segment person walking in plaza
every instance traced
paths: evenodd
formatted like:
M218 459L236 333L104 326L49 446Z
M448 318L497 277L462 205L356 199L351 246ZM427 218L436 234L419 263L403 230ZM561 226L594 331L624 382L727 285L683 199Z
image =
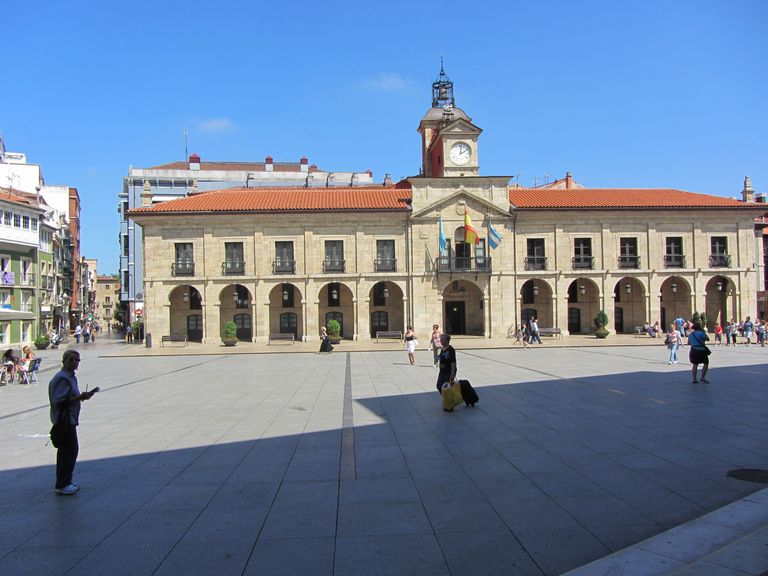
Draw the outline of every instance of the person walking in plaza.
M538 344L543 344L541 340L539 332L539 327L536 317L531 318L529 327L530 329L530 342L538 342Z
M671 323L667 333L665 342L669 350L668 364L678 364L677 351L682 341L680 334L675 324Z
M751 343L752 334L754 329L754 325L751 319L748 315L742 325L743 333L745 340L745 345L750 347Z
M456 353L454 349L450 344L451 336L444 333L440 336L441 348L439 359L439 372L436 383L436 389L442 398L442 387L444 383L454 384L457 370L456 359Z
M706 378L708 370L710 352L705 342L709 339L707 334L703 331L700 322L695 322L688 338L688 344L690 345L689 358L692 368L692 383L698 383L697 372L699 364L702 364L702 369L700 381L704 383L710 383Z
M81 405L82 401L90 399L99 388L81 393L75 373L80 363L80 353L73 349L69 349L64 352L62 359L62 368L50 381L48 390L50 406L50 419L53 424L64 421L69 425L65 427L64 437L58 442L56 461L56 474L55 493L62 495L73 495L80 489L72 480L79 449L77 430Z
M734 346L738 345L737 344L737 338L739 330L738 324L736 323L734 319L731 319L730 323L731 331L731 344Z
M80 324L78 323L75 328L74 330L74 334L76 341L76 343L80 344L80 338L82 334L82 328Z
M129 344L133 342L133 334L132 325L128 324L125 329L125 344Z
M322 325L320 332L320 336L321 344L318 353L322 353L325 352L329 353L333 350L333 346L331 345L328 333L326 327Z
M409 325L404 336L405 344L406 349L410 365L415 365L415 350L418 344L417 338L412 326Z
M722 342L723 330L722 325L721 327L720 323L716 323L715 328L715 346L720 346Z
M439 328L439 325L434 324L430 339L430 347L433 353L434 366L437 367L439 366L439 359L441 347L440 341L440 337L442 333Z
M757 340L761 347L765 347L766 333L766 324L764 320L758 320L756 330L757 336Z
M684 329L684 325L685 321L683 320L682 316L678 315L674 322L675 325L682 338L685 337Z

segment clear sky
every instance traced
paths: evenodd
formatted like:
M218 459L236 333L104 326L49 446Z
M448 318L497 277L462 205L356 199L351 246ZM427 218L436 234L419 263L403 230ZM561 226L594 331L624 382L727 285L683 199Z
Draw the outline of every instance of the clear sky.
M421 157L417 125L431 104L431 83L438 74L442 54L457 102L482 130L479 153L481 175L516 175L527 186L562 177L569 170L577 181L591 187L666 187L725 196L739 196L746 174L758 192L768 192L768 2L761 0L644 0L636 3L607 0L401 1L295 1L291 2L166 0L118 2L38 0L24 2L0 1L3 55L1 60L0 127L9 151L26 153L29 162L41 164L46 183L75 186L81 195L83 256L98 259L100 274L118 272L118 195L129 166L146 167L184 159L184 129L189 128L189 150L207 160L230 161L296 161L303 155L324 170L374 172L375 181L418 174Z

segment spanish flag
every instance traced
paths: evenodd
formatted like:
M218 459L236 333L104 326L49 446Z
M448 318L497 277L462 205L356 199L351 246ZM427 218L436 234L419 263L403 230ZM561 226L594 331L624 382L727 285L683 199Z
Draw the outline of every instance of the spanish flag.
M465 238L465 242L471 244L475 244L475 245L479 243L479 236L477 231L472 225L468 211L465 211L465 222L464 226Z

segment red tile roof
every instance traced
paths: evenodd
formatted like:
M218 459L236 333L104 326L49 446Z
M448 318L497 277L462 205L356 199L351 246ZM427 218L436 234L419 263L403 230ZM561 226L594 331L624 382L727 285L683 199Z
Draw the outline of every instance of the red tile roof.
M203 162L200 162L200 171L220 171L265 172L265 162ZM190 170L188 161L179 161L151 167L144 170ZM277 162L272 164L274 172L301 172L301 164L297 162L293 163L283 163ZM313 165L308 167L309 172L319 171L317 167Z
M36 205L36 195L21 191L15 190L8 188L0 187L0 200L4 200L20 204L31 205ZM40 200L42 205L44 203L41 196Z
M765 209L765 205L746 203L729 198L688 192L672 189L559 189L548 191L537 189L511 188L509 192L509 200L514 209L568 208L593 208L616 209L653 208L761 208Z
M210 212L269 212L322 211L352 211L407 210L410 204L411 194L409 190L403 190L390 187L371 186L348 188L296 188L290 187L268 188L237 188L200 193L183 198L160 203L150 207L130 209L129 214L156 214Z

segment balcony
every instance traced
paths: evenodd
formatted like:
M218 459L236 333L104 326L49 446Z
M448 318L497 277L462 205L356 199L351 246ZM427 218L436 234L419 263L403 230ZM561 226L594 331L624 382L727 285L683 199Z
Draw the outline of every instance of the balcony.
M238 260L227 260L222 263L222 275L243 275L245 272L245 262Z
M374 268L376 272L397 272L397 263L396 259L392 258L377 258L374 263Z
M492 273L492 258L488 256L474 257L453 257L441 256L436 259L436 268L438 273L443 272L459 272Z
M641 261L640 256L636 255L626 255L618 257L618 269L639 269Z
M35 287L35 274L31 273L26 273L26 274L22 272L20 279L21 286L30 287Z
M709 266L713 268L716 267L731 267L731 259L730 255L722 253L718 253L714 254L710 254L709 259Z
M280 260L275 260L273 263L273 274L296 274L296 260L286 260L282 259Z
M524 266L526 271L547 270L547 257L541 256L529 256L525 258Z
M685 256L677 254L668 254L664 256L664 264L665 268L685 268Z
M323 273L345 273L345 260L341 259L325 259L323 262Z
M195 268L194 261L178 261L171 264L171 272L172 276L193 276L195 272Z
M575 270L590 270L594 269L594 257L590 256L577 256L572 258L572 268Z

